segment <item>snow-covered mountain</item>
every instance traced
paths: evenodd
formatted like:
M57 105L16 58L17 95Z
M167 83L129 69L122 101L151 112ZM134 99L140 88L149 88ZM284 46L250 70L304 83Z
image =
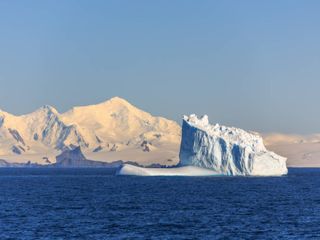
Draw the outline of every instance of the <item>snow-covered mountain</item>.
M286 158L280 156L267 150L263 143L263 139L257 134L244 131L244 130L232 127L220 126L219 124L211 125L206 115L199 119L196 115L184 116L182 130L182 139L180 151L180 166L195 166L209 169L221 174L230 175L281 175L287 173Z
M80 146L85 156L89 159L107 162L118 160L134 160L142 164L160 163L170 165L175 164L178 160L177 154L179 147L181 135L181 128L176 122L160 117L155 117L137 108L118 96L105 102L95 105L76 107L65 113L61 114L51 106L45 106L32 113L20 116L16 116L0 110L0 158L9 162L36 162L42 164L50 164L56 161L55 157L65 150L74 148Z
M287 165L290 167L316 167L316 168L320 167L320 134L304 135L283 134L275 133L270 134L264 134L263 137L266 145L269 149L278 153L288 158Z

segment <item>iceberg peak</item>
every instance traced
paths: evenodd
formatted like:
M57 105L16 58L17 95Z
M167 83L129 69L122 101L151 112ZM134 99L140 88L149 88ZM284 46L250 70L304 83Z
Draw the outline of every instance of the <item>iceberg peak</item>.
M183 119L186 121L190 122L191 123L200 127L206 128L209 124L209 119L207 115L203 115L202 117L198 118L196 114L192 114L189 116L184 115Z

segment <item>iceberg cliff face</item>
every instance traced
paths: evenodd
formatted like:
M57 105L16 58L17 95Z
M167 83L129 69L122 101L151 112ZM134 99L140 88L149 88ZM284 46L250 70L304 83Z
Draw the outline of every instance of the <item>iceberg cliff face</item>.
M182 138L180 152L180 166L195 166L210 169L218 173L226 175L250 175L263 176L282 175L287 174L286 159L266 149L260 136L256 134L247 132L241 129L230 127L221 126L218 124L210 125L206 115L199 119L195 114L188 116L184 116L182 130Z

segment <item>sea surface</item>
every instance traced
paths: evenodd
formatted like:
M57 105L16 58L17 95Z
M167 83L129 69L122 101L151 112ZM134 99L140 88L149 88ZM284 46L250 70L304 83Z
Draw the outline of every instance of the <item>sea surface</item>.
M289 176L279 177L150 177L115 176L114 171L107 169L0 169L0 239L164 239L320 239L320 169L289 169Z

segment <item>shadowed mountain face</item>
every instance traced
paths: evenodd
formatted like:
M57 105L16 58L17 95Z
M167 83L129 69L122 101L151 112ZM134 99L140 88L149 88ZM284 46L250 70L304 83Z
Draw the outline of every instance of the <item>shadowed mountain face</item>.
M96 161L86 159L86 158L83 154L80 147L76 147L75 149L71 150L66 150L56 157L56 163L51 166L58 167L106 167L110 167L114 168L116 167L120 167L123 163L122 161L118 161L110 163L108 163Z
M20 116L15 116L6 112L0 111L0 158L11 161L17 159L21 162L26 160L28 155L34 157L39 156L38 162L42 163L42 159L47 159L47 155L53 154L57 155L67 149L73 149L80 146L85 155L99 156L99 160L109 153L116 153L126 151L141 154L145 154L155 152L159 152L171 145L172 151L178 152L180 140L180 127L176 122L160 117L155 117L135 107L123 99L116 97L105 102L95 105L76 107L65 113L61 114L51 106L45 106L32 113ZM168 158L175 158L174 153L165 157Z

